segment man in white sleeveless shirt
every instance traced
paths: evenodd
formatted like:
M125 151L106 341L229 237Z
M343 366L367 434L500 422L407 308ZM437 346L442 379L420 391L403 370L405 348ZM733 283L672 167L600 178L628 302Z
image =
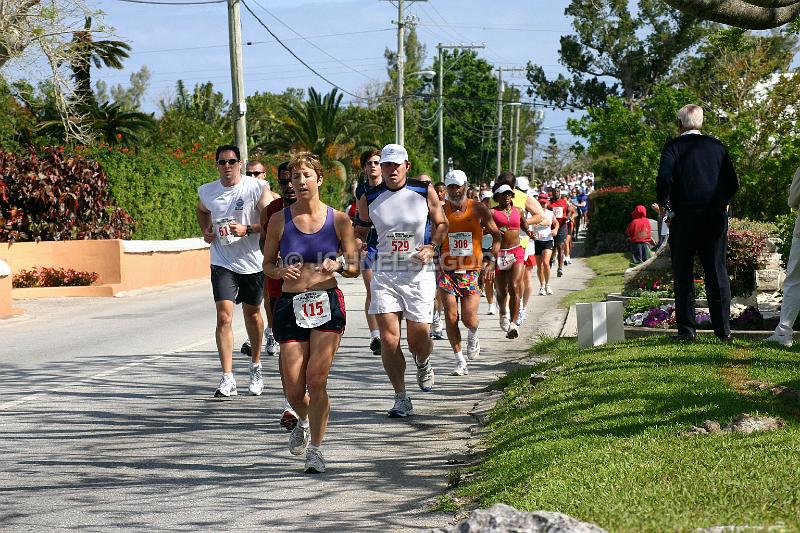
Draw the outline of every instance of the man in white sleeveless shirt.
M236 381L233 376L232 361L233 342L232 319L234 304L242 303L244 320L252 350L252 360L250 366L250 394L260 395L263 390L260 357L264 327L260 308L263 297L263 257L258 240L261 229L259 222L260 212L272 198L260 179L241 175L242 164L238 147L233 145L222 145L216 151L216 162L220 178L198 188L197 220L206 241L211 244L211 278L217 318L215 337L223 375L215 394L218 398L237 395Z
M382 149L380 160L383 182L358 199L358 211L367 217L364 222L373 224L378 238L377 253L371 285L372 301L368 313L376 315L381 337L381 353L384 367L395 392L395 403L388 413L393 418L410 416L414 414L411 400L406 391L405 379L406 361L400 346L401 320L405 317L408 344L417 369L417 381L421 390L429 392L434 384L434 373L429 360L432 344L429 334L433 310L433 297L436 280L432 261L445 237L448 225L438 196L434 190L426 184L406 176L410 167L406 150L398 144L389 144ZM363 239L368 230L368 226L358 226L357 230ZM425 235L428 218L430 218L430 237L426 244Z

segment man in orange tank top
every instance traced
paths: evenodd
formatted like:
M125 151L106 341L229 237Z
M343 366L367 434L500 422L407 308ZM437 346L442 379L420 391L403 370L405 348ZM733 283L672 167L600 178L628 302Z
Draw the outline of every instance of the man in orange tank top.
M442 245L440 253L440 275L438 281L438 290L443 303L447 336L454 353L456 366L451 375L464 375L468 373L467 362L462 351L461 334L458 323L459 313L459 298L461 322L468 328L467 357L470 361L480 354L480 346L477 331L479 321L477 313L480 300L478 281L483 262L481 245L484 229L493 236L492 249L493 258L499 254L501 234L491 215L490 210L481 202L467 198L467 177L462 170L453 170L446 175L445 182L447 194L444 208L449 224L448 234ZM486 266L483 273L485 279L491 280L494 276L495 265L493 259Z

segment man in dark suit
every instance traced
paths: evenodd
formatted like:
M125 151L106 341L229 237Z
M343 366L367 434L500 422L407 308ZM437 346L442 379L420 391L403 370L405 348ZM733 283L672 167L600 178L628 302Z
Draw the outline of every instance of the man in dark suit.
M726 263L728 219L727 207L738 188L738 180L726 147L716 138L702 134L703 110L698 105L689 104L680 109L677 114L680 135L666 143L662 151L657 181L657 203L669 207L674 215L671 221L669 238L674 284L676 317L678 330L676 340L694 340L696 332L693 268L695 254L699 254L705 273L705 284L710 313L715 335L726 342L730 339L730 285Z

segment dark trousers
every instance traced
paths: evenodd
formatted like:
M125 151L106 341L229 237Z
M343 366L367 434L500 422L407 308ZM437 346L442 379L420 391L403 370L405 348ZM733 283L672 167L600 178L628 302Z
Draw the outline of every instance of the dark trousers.
M650 256L648 243L644 243L630 242L632 258L631 259L632 262L637 264L646 261Z
M694 335L697 327L695 319L695 300L693 278L693 266L695 255L699 255L705 274L705 286L711 319L715 335L726 338L730 333L730 309L731 293L726 261L728 219L724 208L710 208L699 210L682 211L675 214L670 227L669 240L673 273L676 319L679 335Z

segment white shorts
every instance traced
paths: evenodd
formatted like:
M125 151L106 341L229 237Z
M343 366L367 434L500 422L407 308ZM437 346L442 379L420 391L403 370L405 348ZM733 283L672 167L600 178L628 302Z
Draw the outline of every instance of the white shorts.
M405 319L417 322L430 324L432 320L436 288L435 272L426 270L413 275L403 272L393 273L381 271L375 271L370 285L371 297L371 303L367 313L376 314L402 312Z

